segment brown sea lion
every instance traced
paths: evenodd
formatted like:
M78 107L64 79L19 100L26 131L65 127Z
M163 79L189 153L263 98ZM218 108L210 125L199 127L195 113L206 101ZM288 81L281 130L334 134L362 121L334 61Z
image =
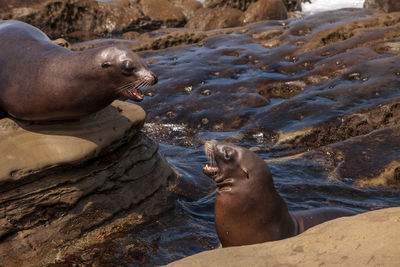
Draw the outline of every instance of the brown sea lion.
M321 208L289 213L286 204L275 188L269 168L265 161L249 150L241 147L212 140L205 143L205 151L212 162L216 161L217 167L204 166L203 172L213 178L218 188L215 204L215 224L218 236L223 247L246 245L283 239L294 236L303 232L307 229L320 223L340 217L355 215L356 213L350 210L335 208Z
M144 65L136 54L126 48L118 47L102 47L79 52L71 51L54 43L40 30L26 23L11 21L0 21L0 109L18 119L33 121L69 120L80 118L104 108L121 95L135 101L143 101L143 94L140 90L141 87L155 84L157 80L156 76Z

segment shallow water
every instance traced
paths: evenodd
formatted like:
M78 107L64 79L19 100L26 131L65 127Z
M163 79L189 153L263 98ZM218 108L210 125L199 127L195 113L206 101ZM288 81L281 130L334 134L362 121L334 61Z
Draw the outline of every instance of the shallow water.
M187 195L178 197L175 209L139 231L120 239L121 244L130 245L136 241L144 245L140 255L136 254L135 260L141 259L141 263L136 264L161 265L206 250L214 249L219 243L215 230L213 220L213 208L215 197L215 187L208 177L201 173L202 168L207 162L203 148L199 147L192 148L174 145L160 144L160 151L181 176L183 183L188 183L185 187ZM371 188L356 188L345 182L331 181L326 176L325 172L316 166L304 164L301 160L292 162L269 163L274 180L276 188L286 201L288 208L292 211L318 207L345 207L360 212L400 205L400 191L393 189ZM267 158L273 155L263 153L260 157ZM208 134L203 137L207 140ZM214 137L211 133L209 137Z
M294 52L297 33L308 27L305 21L288 23L290 30L282 34L282 40L279 46L268 49L256 43L249 37L259 32L273 30L283 26L275 22L257 25L246 32L210 38L201 44L185 46L140 54L161 79L157 85L146 90L149 94L141 104L148 114L148 122L145 126L145 132L160 144L160 151L181 176L176 207L153 223L125 238L125 243L132 244L133 237L147 243L140 255L141 264L158 265L167 263L217 246L218 240L213 223L213 206L215 195L215 188L212 181L202 173L202 168L207 162L202 145L208 139L227 140L241 146L255 149L260 156L268 161L277 190L282 195L291 211L319 207L343 207L361 212L390 207L400 206L400 191L397 184L394 188L356 184L358 179L377 175L400 154L391 131L398 133L397 124L384 123L363 131L363 124L350 124L336 127L336 122L348 122L356 118L368 117L370 110L378 109L377 115L381 116L387 104L398 102L399 95L395 89L399 81L393 70L398 66L399 56L374 53L356 47L357 40L340 40L328 46L305 52ZM277 95L273 94L260 96L260 86L276 82L305 82L304 87L294 93ZM329 18L325 14L316 19L329 20L329 25L335 26L335 21L352 17L360 18L370 16L362 10L358 14L342 11ZM317 22L312 30L314 36L323 35L324 22ZM303 139L292 138L285 144L285 135L295 131L302 131ZM323 140L317 144L307 132L311 129ZM280 141L268 135L268 127L276 131ZM337 54L325 57L321 50L327 48ZM286 59L294 54L299 57L292 62ZM308 61L313 68L303 68ZM388 84L381 86L375 84L382 81ZM379 132L386 127L390 129L386 132ZM355 73L362 77L354 80ZM307 34L311 43L313 35ZM376 88L386 88L378 92ZM345 62L346 70L341 69Z
M370 132L345 135L316 144L299 141L277 144L273 136L268 136L269 130L285 133L309 128L318 129L328 129L334 136L336 129L331 124L332 119L348 120L346 116L366 116L364 110L385 105L400 97L394 88L398 88L397 74L386 77L371 66L372 72L367 67L376 63L386 67L394 66L389 73L396 73L400 60L396 57L358 49L356 43L339 35L340 46L334 47L335 34L324 37L321 28L340 26L342 20L368 17L362 12L351 14L344 11L331 16L321 15L329 21L297 24L295 20L287 22L264 22L245 31L209 38L202 43L158 51L150 51L140 54L160 79L158 85L147 89L148 95L141 104L148 114L148 122L143 130L160 144L160 151L180 175L175 208L129 234L115 238L102 251L97 260L104 266L146 266L161 265L206 250L214 249L219 243L213 221L214 214L215 186L211 180L201 172L207 161L202 145L208 139L226 140L248 148L258 148L260 157L267 159L278 191L286 201L288 208L292 211L317 207L344 207L360 212L389 207L400 206L400 190L380 187L356 187L353 177L335 177L327 166L306 157L289 157L323 148L310 156L326 153L323 147L346 140L350 137L361 136ZM313 42L313 35L327 41L318 47L302 50L300 42ZM353 79L345 72L354 65L360 67L359 75L362 79ZM373 159L369 163L359 164L364 170L382 170ZM278 31L282 31L279 45L275 47L267 43ZM288 92L274 92L273 85L277 87L295 82L301 86L288 86ZM270 95L264 95L260 85L271 84ZM400 157L400 151L388 151L387 154ZM382 86L374 84L380 79L388 82ZM338 55L325 56L327 51ZM339 29L339 33L347 31ZM389 72L383 68L381 72Z

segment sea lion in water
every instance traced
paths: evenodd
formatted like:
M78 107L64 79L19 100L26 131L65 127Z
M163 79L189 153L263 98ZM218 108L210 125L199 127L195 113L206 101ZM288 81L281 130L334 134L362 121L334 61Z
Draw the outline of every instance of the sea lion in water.
M289 213L285 202L275 189L270 171L265 161L249 150L241 147L212 140L205 143L205 152L212 162L216 161L217 167L205 165L203 172L213 178L218 188L215 203L215 224L217 233L223 247L246 245L283 239L294 236L303 232L307 229L320 223L340 217L355 215L356 213L350 210L335 208L321 208Z
M156 76L144 65L136 54L126 48L110 46L97 48L78 52L69 50L53 43L45 34L38 29L26 23L11 20L0 22L0 109L18 119L33 121L45 121L78 119L104 108L121 95L135 101L143 101L143 94L140 90L141 87L155 84L157 80Z

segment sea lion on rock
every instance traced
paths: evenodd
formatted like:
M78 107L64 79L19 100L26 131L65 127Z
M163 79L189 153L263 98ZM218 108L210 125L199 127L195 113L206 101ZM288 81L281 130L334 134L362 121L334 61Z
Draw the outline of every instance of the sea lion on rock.
M320 223L340 217L355 215L356 213L350 210L335 208L321 208L289 213L285 202L275 189L270 171L265 161L249 150L241 147L212 140L205 143L205 150L212 163L216 161L217 167L205 165L203 172L214 179L218 188L215 204L215 224L218 236L223 247L246 245L283 239L294 236L303 232L307 229Z
M104 108L121 95L135 101L143 101L143 94L140 90L141 87L155 84L157 80L156 76L144 65L136 54L126 48L110 46L97 48L78 52L69 50L53 43L45 34L38 29L26 23L11 20L0 22L0 109L17 119L33 121L45 121L78 119Z

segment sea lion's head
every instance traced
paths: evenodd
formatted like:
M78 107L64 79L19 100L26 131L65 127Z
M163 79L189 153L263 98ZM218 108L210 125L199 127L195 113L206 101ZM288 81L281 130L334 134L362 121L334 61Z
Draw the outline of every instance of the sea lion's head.
M128 49L120 47L111 46L100 49L99 59L98 61L103 71L107 73L110 78L112 83L115 87L116 93L117 93L133 101L143 101L143 95L141 88L156 84L158 80L156 76L148 68L135 53Z
M214 180L218 188L217 193L229 192L238 184L246 183L246 188L250 190L258 190L258 186L269 188L274 188L270 171L266 163L258 156L253 152L247 149L231 144L211 140L205 143L205 152L211 162L211 166L206 165L203 169L203 172ZM213 166L215 161L216 166Z

